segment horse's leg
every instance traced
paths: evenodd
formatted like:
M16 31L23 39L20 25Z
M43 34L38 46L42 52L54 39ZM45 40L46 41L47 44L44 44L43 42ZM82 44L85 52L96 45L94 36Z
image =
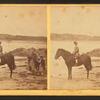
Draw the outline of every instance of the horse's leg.
M70 79L70 75L69 66L68 67L68 81Z
M88 65L84 65L87 71L87 78L89 78L89 70L87 66Z
M89 78L89 69L87 69L87 78Z
M70 71L71 69L70 74L70 79L72 79L72 65L71 67Z
M10 78L12 78L12 68L9 67L10 71Z
M7 64L10 70L10 78L12 78L12 72L13 64L12 66L9 64Z
M68 68L68 81L69 79L69 66Z
M69 69L69 79L72 79L72 66L70 66Z

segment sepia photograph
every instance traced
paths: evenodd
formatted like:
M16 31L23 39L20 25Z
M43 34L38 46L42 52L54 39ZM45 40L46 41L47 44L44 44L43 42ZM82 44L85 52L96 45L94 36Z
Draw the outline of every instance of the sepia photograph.
M50 89L53 90L100 90L100 6L90 6L85 5L81 6L53 6L51 7L50 18L51 18L50 23L51 23L50 28L50 39L51 37L50 44Z
M0 6L0 90L46 90L47 88L47 7L45 6Z

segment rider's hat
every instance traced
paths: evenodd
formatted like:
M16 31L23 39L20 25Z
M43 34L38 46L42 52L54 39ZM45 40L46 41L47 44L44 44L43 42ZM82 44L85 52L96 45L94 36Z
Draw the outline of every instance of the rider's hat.
M78 42L76 41L74 41L74 44L78 44Z

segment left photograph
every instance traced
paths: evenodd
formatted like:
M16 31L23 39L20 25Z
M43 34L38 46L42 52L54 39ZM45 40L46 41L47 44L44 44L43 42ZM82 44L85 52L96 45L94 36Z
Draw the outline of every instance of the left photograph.
M0 90L46 90L47 88L47 7L45 6L0 6Z

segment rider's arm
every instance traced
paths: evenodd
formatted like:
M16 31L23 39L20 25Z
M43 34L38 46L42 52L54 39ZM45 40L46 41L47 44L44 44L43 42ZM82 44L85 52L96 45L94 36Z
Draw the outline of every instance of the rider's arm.
M79 48L77 47L75 47L73 53L74 54L78 52L79 50Z

